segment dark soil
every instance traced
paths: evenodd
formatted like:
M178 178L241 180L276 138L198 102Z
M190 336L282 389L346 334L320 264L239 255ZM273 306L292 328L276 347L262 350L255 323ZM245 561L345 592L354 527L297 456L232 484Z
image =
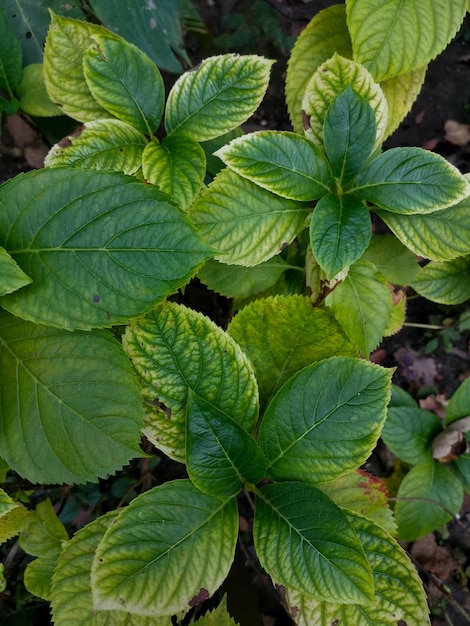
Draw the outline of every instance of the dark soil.
M410 392L416 399L442 405L470 373L469 331L457 332L460 318L467 306L451 307L438 306L410 293L406 322L420 326L407 326L394 336L385 340L373 356L374 361L395 369L394 382ZM470 171L470 142L458 145L446 139L445 124L450 119L465 125L470 123L470 22L467 18L460 32L444 53L431 63L423 89L412 110L386 144L387 148L398 146L419 146L437 151L464 172ZM417 565L427 589L434 626L470 624L470 498L466 497L459 519L455 519L444 532L434 534L406 547ZM205 56L227 52L226 48L214 48L214 40L222 34L234 34L229 17L236 13L244 14L253 31L252 38L257 48L236 50L245 53L258 53L277 59L272 81L265 100L246 128L253 130L261 128L291 129L284 101L284 85L287 56L268 33L257 31L257 16L251 13L253 2L230 0L196 0L196 4L208 30L206 35L188 34L188 50L195 63ZM242 546L225 587L230 588L231 604L229 608L242 624L276 626L291 623L282 609L268 580L261 574L249 549ZM39 165L54 135L60 139L62 129L52 124L39 130L34 121L24 118L3 120L0 150L0 182ZM265 0L285 37L296 37L318 10L335 3L327 0L299 1L291 0ZM230 302L208 291L195 281L183 296L194 307L225 325L230 314ZM391 458L380 445L368 469L384 475L390 470ZM423 327L429 325L456 329L450 344L443 341L443 330ZM181 470L168 466L168 473Z

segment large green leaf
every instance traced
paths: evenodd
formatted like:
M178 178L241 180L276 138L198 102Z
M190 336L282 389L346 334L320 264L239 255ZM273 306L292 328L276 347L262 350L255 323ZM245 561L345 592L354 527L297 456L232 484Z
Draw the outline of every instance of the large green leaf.
M468 183L455 167L439 155L419 148L401 147L386 151L372 161L358 176L354 182L353 194L391 212L403 214L425 214L446 208L464 199L469 193Z
M0 88L6 90L11 98L15 89L21 78L22 62L22 53L20 43L13 29L10 25L6 17L4 10L0 6Z
M375 80L380 81L414 70L427 64L443 50L458 31L468 7L467 0L457 0L441 3L430 0L410 0L406 2L402 0L348 0L346 7L348 26L353 44L354 58L371 72Z
M220 498L204 494L196 489L188 479L168 482L135 498L127 508L122 510L113 524L109 527L97 549L93 564L91 577L95 609L123 609L139 615L169 615L193 606L214 593L226 577L232 563L238 531L238 516L235 498Z
M371 263L360 260L350 268L346 278L326 297L326 304L332 311L348 337L353 344L357 345L363 354L367 355L374 350L386 333L393 307L391 291L385 280Z
M52 147L45 159L45 167L57 167L64 166L87 169L107 170L126 173L130 175L135 173L142 164L142 155L146 142L145 138L138 130L126 123L119 120L104 119L88 122L77 132L70 135Z
M323 138L325 149L335 177L342 188L349 183L367 161L371 154L375 143L377 127L375 116L373 111L367 100L360 96L349 84L333 101L327 112L323 128Z
M359 467L369 456L377 441L386 417L386 409L390 396L391 371L358 359L346 357L333 357L308 366L290 378L278 392L267 408L259 430L258 442L266 457L268 465L267 477L273 480L298 480L312 484L330 481Z
M216 155L235 172L262 187L280 196L300 201L315 200L327 193L332 182L332 176L326 157L315 144L307 139L290 132L260 131L237 138L217 151Z
M97 103L91 93L85 78L83 68L83 56L91 44L93 36L101 36L116 40L120 39L99 25L63 17L52 13L51 23L46 40L43 65L46 87L51 100L59 106L65 114L79 121L84 122L102 118L114 117Z
M250 266L257 265L275 256L303 229L311 209L307 204L283 198L265 190L228 169L220 172L205 192L200 195L191 207L190 216L206 242L216 250L215 259L225 263Z
M64 547L59 557L52 581L51 594L52 613L55 626L171 626L171 617L150 617L136 616L124 611L96 611L93 607L93 603L91 583L91 570L94 554L105 532L117 515L118 511L112 511L90 523L78 531L75 535Z
M144 0L127 0L124 6L121 0L90 0L90 4L101 22L108 28L134 44L148 55L158 67L170 72L178 73L182 72L181 60L188 64L190 63L183 46L183 36L181 24L181 1L169 0L159 0L158 4Z
M442 431L442 422L435 414L418 408L400 406L402 407L389 407L386 421L381 436L394 455L406 462L414 465L419 463L428 461L432 456L431 442L437 434Z
M211 495L226 496L236 495L240 490L244 482L257 483L265 476L266 462L260 449L252 437L239 424L217 409L211 404L189 390L188 395L188 406L186 444L186 461L189 477L194 485L202 491Z
M363 203L352 196L329 193L321 198L314 209L310 225L310 240L315 258L329 280L360 258L366 249L370 241L372 228L369 212Z
M445 304L459 304L464 302L470 298L470 256L466 256L446 261L440 262L432 260L429 264L422 268L412 283L413 288L421 295L433 301Z
M328 112L335 99L349 86L360 97L368 103L374 113L376 125L376 134L373 145L377 147L381 145L387 125L388 117L388 108L386 99L380 87L363 66L335 53L332 58L323 63L315 72L307 84L302 103L305 134L311 139L320 144L323 140L323 127Z
M152 141L145 148L142 160L142 170L144 178L149 182L158 186L160 190L166 193L183 209L188 208L200 191L203 184L206 168L206 159L204 151L199 144L186 137L176 135L165 137L162 142Z
M233 319L228 328L228 332L238 343L253 363L259 387L261 407L265 407L283 384L297 372L311 363L325 358L333 354L340 356L353 356L356 352L328 310L312 307L309 298L298 295L272 297L254 301L241 310Z
M392 535L396 534L396 525L392 511L388 504L388 492L383 482L378 478L360 469L329 482L319 485L319 489L333 500L339 507L360 513L380 526Z
M205 59L196 69L181 76L170 91L165 112L165 128L168 134L176 133L185 135L196 141L206 141L233 130L248 119L258 107L267 89L272 62L262 57L251 55L241 56L228 54Z
M291 612L298 626L321 626L337 624L343 626L379 626L403 624L410 626L425 626L430 624L426 597L419 577L414 567L404 551L389 534L378 525L356 513L347 510L346 515L349 522L358 535L372 569L374 586L374 597L371 602L362 605L324 602L312 597L287 589L286 595Z
M373 264L379 272L385 276L390 282L396 285L409 285L416 276L419 271L420 267L414 255L397 238L392 235L373 235L367 249L361 257L362 261L367 261Z
M133 457L141 454L139 445L142 422L142 410L139 396L130 367L120 346L108 332L74 333L35 325L3 313L0 318L0 370L0 455L21 475L33 482L78 482L93 481L118 469Z
M64 526L57 516L55 511L49 498L38 503L36 510L30 513L27 523L22 531L19 539L19 543L22 549L29 554L35 556L49 558L55 557L60 553L63 543L68 541L69 537Z
M157 447L162 449L170 456L185 461L185 437L188 394L190 390L214 406L249 432L254 429L258 416L258 394L256 381L250 363L234 340L206 317L183 306L168 302L156 309L146 317L132 323L125 332L124 346L141 381L143 394L148 405L164 405L170 411L148 414L146 422L146 432Z
M83 68L85 79L92 95L101 106L115 117L130 124L144 134L151 136L158 127L162 118L164 106L164 86L162 76L153 62L139 49L125 41L110 39L108 35L92 35L92 44L87 50L83 58Z
M49 9L60 15L73 18L83 18L83 13L77 0L0 0L0 4L4 9L8 20L21 44L23 56L23 62L25 66L35 63L41 63L43 59L43 49L50 21Z
M31 283L32 279L24 273L11 256L0 245L0 296L16 291L22 287Z
M292 267L280 257L277 256L254 267L246 267L234 265L227 265L211 259L205 263L198 273L198 278L212 290L230 298L246 298L270 288L281 276L288 269L292 269Z
M289 589L332 602L353 603L369 602L373 596L372 573L358 537L342 512L327 496L314 487L296 482L285 482L263 486L256 494L253 533L256 552L262 566L275 582Z
M286 100L289 114L295 133L303 134L302 102L305 90L312 75L319 66L333 56L335 52L344 57L352 58L352 51L350 37L347 27L345 9L344 5L337 4L319 12L310 22L297 39L289 59L286 80Z
M437 261L445 261L470 253L470 195L457 204L429 214L402 215L388 211L379 210L375 211L384 221L402 243L419 256Z
M104 327L127 322L129 318L141 315L189 280L209 254L207 248L183 213L155 189L124 175L66 168L53 168L25 174L9 181L1 188L0 241L19 265L33 280L32 284L2 298L0 304L15 314L36 322L68 328Z
M399 537L404 541L413 541L446 524L460 509L463 497L463 490L460 480L449 468L432 459L414 466L403 480L397 494L397 501L395 507L395 516L398 526Z

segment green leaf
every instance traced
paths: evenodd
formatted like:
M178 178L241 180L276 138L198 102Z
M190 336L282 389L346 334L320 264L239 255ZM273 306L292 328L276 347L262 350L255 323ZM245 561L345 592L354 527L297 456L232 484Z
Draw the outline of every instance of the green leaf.
M446 412L445 423L448 425L462 418L467 417L470 413L470 379L466 378L459 386L450 399L446 407Z
M24 273L11 256L0 245L0 296L13 292L31 283L32 279Z
M286 80L286 99L289 115L295 132L303 135L302 101L306 87L312 75L319 66L333 56L335 52L343 57L352 58L352 51L350 37L347 27L345 9L344 5L337 4L319 12L310 22L297 39L289 59Z
M370 216L368 210L362 202L351 196L329 193L321 198L314 209L310 225L310 239L313 252L320 266L330 280L340 272L351 265L361 257L370 242L372 227Z
M347 357L333 357L308 366L290 378L279 391L269 405L260 426L258 442L267 459L268 466L267 477L273 480L298 480L312 484L327 482L358 468L368 458L378 439L386 417L386 409L390 396L390 384L392 372L361 360Z
M388 504L388 492L383 482L378 478L360 469L329 482L319 485L319 489L329 497L340 507L363 515L380 526L392 535L396 534L396 526L391 509Z
M142 410L139 396L130 367L120 346L107 331L96 331L92 333L73 333L35 325L4 313L0 317L0 454L14 470L32 482L79 483L93 481L118 469L133 457L141 454L139 446L142 423Z
M235 498L220 498L201 493L187 480L171 481L144 493L133 500L127 508L122 510L113 524L107 530L96 552L91 577L95 608L99 610L106 609L126 610L140 615L169 615L195 605L215 592L227 575L233 560L238 530L238 516ZM210 554L217 554L217 559L208 559Z
M112 511L90 523L78 531L75 535L64 547L59 557L52 581L51 598L53 621L56 626L171 626L171 617L150 617L136 616L123 611L94 611L90 575L94 554L105 532L117 515L118 511Z
M354 177L370 157L375 143L377 127L375 115L369 103L348 85L333 101L327 112L323 128L323 138L325 149L335 177L343 188Z
M138 130L126 123L119 120L104 119L88 122L76 132L63 139L51 149L45 159L45 167L57 167L64 166L87 169L107 170L126 173L130 175L135 173L142 164L142 155L146 142L145 138Z
M446 524L460 509L463 497L463 489L459 478L455 475L443 464L431 459L417 465L406 475L399 488L395 508L395 515L400 539L404 541L413 541Z
M9 22L21 44L23 56L23 65L27 66L34 63L41 63L43 59L43 49L50 21L49 9L62 16L73 18L83 18L83 14L78 1L74 0L22 0L2 0L2 4Z
M419 94L424 83L427 68L427 64L422 67L412 71L404 73L379 83L382 89L388 104L388 122L384 138L388 138L399 125L408 113Z
M371 202L388 211L409 215L416 213L425 214L446 208L465 198L469 192L468 184L460 172L440 155L418 148L403 147L390 149L377 157L359 174L354 183L353 193L360 198Z
M416 276L420 268L414 255L396 238L392 235L373 235L367 249L361 257L362 260L372 263L383 276L392 283L396 285L409 285Z
M257 483L265 476L266 462L260 449L252 437L236 422L220 411L213 405L189 390L188 395L188 408L186 440L186 460L189 478L196 487L205 493L217 496L232 496L239 492L244 482Z
M108 28L134 44L151 58L157 66L169 72L179 73L183 70L179 58L189 65L189 60L184 49L180 3L173 0L159 0L158 5L147 0L127 0L124 7L121 0L90 0L90 4L101 22Z
M389 404L389 408L394 407L405 407L418 408L418 403L414 400L410 394L400 387L392 383L392 392L391 399Z
M176 133L187 136L195 141L206 141L233 130L248 119L259 106L268 86L270 71L273 62L261 57L253 55L240 56L231 54L206 58L194 71L184 73L173 86L168 97L165 113L165 129L168 134Z
M237 623L231 617L227 610L226 603L227 605L226 596L224 596L222 602L213 610L206 613L202 618L198 619L195 623L196 626L237 626Z
M282 385L298 371L315 361L319 361L333 354L340 356L353 356L356 352L328 310L312 307L309 298L298 295L272 297L255 301L243 308L232 320L227 330L248 356L254 367L259 388L261 406L265 407Z
M365 66L372 74L377 82L425 66L442 51L458 31L468 7L467 0L457 0L453 2L437 3L432 0L414 0L410 2L403 2L399 0L349 0L346 6L348 27L351 35L355 60Z
M335 53L332 58L328 60L319 67L312 76L307 85L302 102L305 135L320 145L323 141L323 130L326 117L333 102L348 86L369 104L374 114L376 125L376 135L374 139L374 148L381 145L387 125L388 115L388 108L386 99L380 87L363 66Z
M341 600L337 603L323 602L313 597L287 590L288 604L298 626L323 626L327 624L341 624L341 626L373 626L405 623L409 626L424 626L430 624L425 593L420 579L413 565L404 551L391 536L378 525L356 513L346 511L346 517L359 538L372 569L375 593L372 601L366 604L344 604Z
M237 138L216 152L217 156L236 173L265 189L285 198L301 201L315 200L327 193L332 182L331 172L327 160L319 148L312 142L291 132L260 131Z
M275 583L302 593L327 600L345 603L365 602L370 601L373 595L373 586L371 570L357 536L342 512L329 498L316 488L298 482L287 482L263 486L256 494L253 533L256 552L263 567Z
M170 456L185 461L185 438L188 392L193 392L235 421L249 433L254 429L258 416L258 390L251 364L233 339L219 327L201 314L174 303L169 302L156 309L146 317L134 322L127 328L123 344L142 385L142 392L149 406L162 404L169 409L168 413L153 413L150 426L148 418L145 432L150 435L151 441Z
M67 542L69 538L66 529L60 521L55 511L49 498L40 502L37 506L34 512L30 513L29 520L22 532L19 541L20 546L24 551L33 556L48 558L54 558L61 552L63 541Z
M24 584L27 590L30 593L43 599L49 602L51 599L51 582L57 560L57 555L52 557L41 557L35 559L27 565L24 574Z
M43 64L31 64L23 69L20 82L17 86L17 92L20 98L20 107L26 113L33 116L44 117L59 116L64 114L60 108L52 102L48 94L45 86L43 68Z
M412 283L413 288L421 295L433 301L443 304L459 304L464 302L470 298L470 256L465 256L447 261L440 262L436 261L432 261L427 265L423 267Z
M0 488L0 545L21 532L28 522L31 512L20 503L12 499L4 490Z
M65 114L81 122L91 121L96 119L113 117L105 109L98 104L92 95L85 79L83 64L83 57L92 42L92 37L101 36L116 40L120 39L102 27L95 24L62 17L51 12L51 22L45 45L43 70L47 91L52 101L58 105Z
M450 260L469 253L470 223L470 196L459 203L448 208L427 214L402 215L388 211L379 210L375 211L403 244L417 255L431 260L440 261Z
M418 408L401 406L402 407L389 407L386 421L382 433L382 438L393 454L404 461L413 465L428 461L432 456L432 441L436 435L442 431L442 424L440 419L433 413Z
M198 278L212 290L230 298L247 298L253 295L271 287L290 266L281 257L277 256L254 267L247 267L232 265L227 265L214 260L208 260L198 272Z
M142 159L142 169L144 178L149 182L159 187L161 191L168 194L183 209L187 209L199 193L202 187L206 169L206 159L204 151L199 144L186 137L176 135L163 138L163 142L151 141L145 148Z
M113 116L133 126L144 134L151 136L158 127L162 118L164 105L164 86L162 76L153 62L139 49L123 40L113 40L108 36L92 35L92 44L87 50L83 58L83 68L85 79L92 95L98 103Z
M10 25L6 17L4 10L0 7L0 88L6 90L11 98L12 97L16 87L20 80L22 68L22 55L21 46L16 34Z
M358 346L363 355L369 355L380 342L385 333L388 326L393 307L391 291L385 280L372 264L360 260L350 267L347 277L327 296L325 301L327 306L334 314L350 341Z
M207 190L198 197L190 209L190 217L207 243L218 251L215 255L216 260L229 264L248 266L258 265L279 253L303 229L311 209L308 205L274 195L226 168L218 174Z
M7 182L2 188L0 204L0 240L11 255L34 282L19 291L0 298L1 305L15 314L38 323L70 328L104 327L128 322L129 318L141 315L187 282L209 255L207 246L201 241L189 220L157 190L124 175L66 168L54 168L27 173Z

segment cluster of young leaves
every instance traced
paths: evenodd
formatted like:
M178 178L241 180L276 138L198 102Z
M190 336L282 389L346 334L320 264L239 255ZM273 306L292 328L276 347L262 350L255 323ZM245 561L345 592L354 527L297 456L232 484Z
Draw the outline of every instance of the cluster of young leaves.
M382 435L383 439L392 452L400 459L412 467L401 483L397 493L397 500L394 511L397 524L399 537L405 541L412 541L443 526L459 512L462 503L464 491L470 489L470 455L467 450L467 434L470 429L470 381L464 381L451 398L446 408L444 421L431 412L421 409L409 394L398 388L393 389L392 398Z
M410 261L406 284L413 284L420 293L438 301L461 301L468 296L468 279L457 289L468 264L468 233L461 217L467 213L468 193L463 182L447 180L450 185L446 199L440 198L433 185L445 173L424 152L416 149L401 149L377 156L374 150L396 127L409 110L423 82L427 64L442 50L458 29L468 8L466 0L440 6L428 0L418 0L409 4L371 0L346 0L345 5L337 5L320 12L300 35L289 59L286 87L286 99L294 130L316 142L329 159L336 185L340 173L348 187L345 195L341 178L339 190L329 189L335 200L325 193L318 203L311 220L313 256L308 263L307 279L315 297L323 297L338 281L330 276L343 264L339 277L343 281L326 300L363 353L368 354L386 333L397 328L401 312L395 307L383 273L374 261L384 262L385 256L376 245L373 253L360 258L370 239L365 204L382 218L398 239L415 254L432 260L428 269L417 274L418 268ZM348 86L373 109L377 133L373 141L372 116L357 104L346 113L339 103L332 104ZM340 249L345 263L329 263L324 258L335 249ZM359 138L356 155L348 155L347 140L350 130L352 140ZM338 135L336 153L332 150L334 133ZM356 242L351 251L351 234ZM370 128L362 137L361 128ZM332 117L325 128L327 114ZM339 112L343 112L343 124L339 118Z

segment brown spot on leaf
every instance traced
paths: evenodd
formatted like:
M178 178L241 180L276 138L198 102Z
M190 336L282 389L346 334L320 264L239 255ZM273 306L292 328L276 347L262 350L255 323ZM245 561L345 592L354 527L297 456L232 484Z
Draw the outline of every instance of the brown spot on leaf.
M206 589L202 588L201 588L198 594L195 596L189 601L188 605L192 608L196 606L209 598L209 593Z
M58 144L59 147L64 148L68 147L72 145L72 143L71 139L74 138L79 137L85 129L86 127L85 125L81 125L76 131L66 136L59 141Z
M302 110L301 113L302 117L302 121L304 130L308 130L311 128L310 123L310 116L308 116L305 112L305 110Z
M168 420L171 420L171 409L159 400L159 398L155 398L152 400L145 398L145 403L152 406L162 410L167 416Z

